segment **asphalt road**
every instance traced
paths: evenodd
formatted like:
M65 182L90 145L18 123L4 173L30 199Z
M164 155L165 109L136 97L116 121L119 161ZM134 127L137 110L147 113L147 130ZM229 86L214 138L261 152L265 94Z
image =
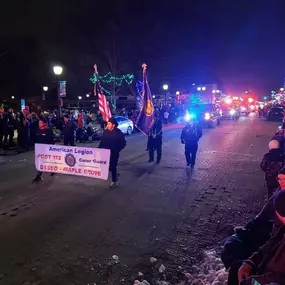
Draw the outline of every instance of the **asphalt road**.
M88 178L65 175L51 177L46 173L42 184L31 184L35 172L32 153L0 158L0 284L26 284L69 284L132 284L140 270L149 279L162 277L156 275L158 271L149 262L150 257L157 257L157 267L162 263L166 266L166 278L172 280L178 265L186 267L199 261L200 254L205 248L214 247L226 236L232 226L243 224L253 217L262 207L266 193L263 184L263 175L259 168L261 157L267 150L267 142L278 124L262 121L252 115L247 118L243 117L236 121L223 121L219 127L205 131L200 143L196 168L192 176L186 174L183 147L180 143L181 126L176 126L164 132L163 145L163 157L160 165L147 163L146 138L141 135L127 137L127 147L122 153L119 166L120 178L120 187L109 191L107 182ZM119 258L118 264L111 257L116 254Z

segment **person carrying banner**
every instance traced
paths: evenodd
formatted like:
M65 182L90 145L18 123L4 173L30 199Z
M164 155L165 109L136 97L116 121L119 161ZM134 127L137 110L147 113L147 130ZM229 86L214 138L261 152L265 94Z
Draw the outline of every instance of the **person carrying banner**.
M37 143L40 144L54 144L54 137L52 129L48 126L47 118L41 117L39 121L39 131L37 135ZM36 176L33 180L32 182L38 182L44 179L42 177L43 172L39 171L38 171ZM55 175L53 174L55 173L51 173L51 176Z
M160 163L162 154L162 122L160 119L158 114L156 114L155 120L154 124L149 133L148 138L147 144L147 148L149 152L149 161L147 162L153 162L154 160L154 151L157 151L157 163Z
M112 179L112 180L109 186L112 189L117 187L118 186L118 182L117 167L120 154L121 150L123 150L124 149L126 145L126 141L124 136L122 132L118 128L118 123L114 117L110 118L104 131L99 146L99 148L108 149L111 151L110 162L109 170L111 171Z

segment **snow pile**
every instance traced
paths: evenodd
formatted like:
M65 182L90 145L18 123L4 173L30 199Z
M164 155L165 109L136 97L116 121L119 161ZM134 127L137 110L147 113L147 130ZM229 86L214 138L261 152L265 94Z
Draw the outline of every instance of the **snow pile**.
M217 252L214 250L210 250L204 252L205 257L204 258L203 263L198 266L193 266L193 273L191 274L186 272L184 275L188 280L188 284L197 285L226 285L227 283L228 274L221 260L218 256Z

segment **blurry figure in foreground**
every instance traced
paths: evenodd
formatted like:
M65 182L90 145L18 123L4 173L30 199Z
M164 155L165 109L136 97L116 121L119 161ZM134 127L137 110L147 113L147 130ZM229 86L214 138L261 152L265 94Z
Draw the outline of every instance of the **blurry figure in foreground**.
M192 120L188 122L187 122L186 126L183 129L181 135L181 143L186 145L185 146L185 155L187 164L187 168L191 167L193 169L195 165L196 161L196 156L198 149L198 143L200 139L202 136L202 131Z
M124 136L122 132L118 128L118 123L115 118L110 118L107 124L106 128L103 133L100 144L99 143L99 148L108 149L111 151L110 163L109 170L111 171L112 179L111 183L109 187L110 188L116 188L118 185L118 178L117 167L120 154L120 152L124 149L126 145L126 141Z
M265 154L262 160L260 165L262 170L265 172L265 181L268 193L268 199L272 196L277 189L278 189L279 185L277 178L279 171L283 168L285 156L284 155L284 151L279 148L279 143L277 140L273 140L269 142L269 152Z
M243 263L238 272L238 280L239 284L243 285L260 284L285 284L285 206L285 191L280 191L274 195L273 200L273 205L278 222L280 223L280 228L276 234L270 238L266 244L259 248L259 250L254 253Z

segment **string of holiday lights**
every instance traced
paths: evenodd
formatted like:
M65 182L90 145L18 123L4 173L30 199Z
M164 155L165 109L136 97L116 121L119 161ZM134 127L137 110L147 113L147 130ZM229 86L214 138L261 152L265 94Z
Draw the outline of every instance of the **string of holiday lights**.
M132 74L128 74L118 77L113 76L109 71L106 75L102 76L98 76L98 75L94 73L92 77L91 76L90 81L94 84L98 81L99 81L106 84L110 84L114 82L115 82L116 87L120 87L123 83L125 81L128 85L132 83L134 79L134 75ZM109 91L101 85L101 87L104 93L110 97L110 101L113 108L117 108L116 107L114 103L114 98L112 92Z
M115 85L118 87L122 85L124 81L128 84L128 85L132 83L134 79L134 75L132 74L128 74L118 77L112 75L111 72L108 72L106 75L102 76L98 76L95 74L94 73L91 79L90 77L90 81L94 84L94 83L99 80L104 83L109 84L113 82L115 82Z

